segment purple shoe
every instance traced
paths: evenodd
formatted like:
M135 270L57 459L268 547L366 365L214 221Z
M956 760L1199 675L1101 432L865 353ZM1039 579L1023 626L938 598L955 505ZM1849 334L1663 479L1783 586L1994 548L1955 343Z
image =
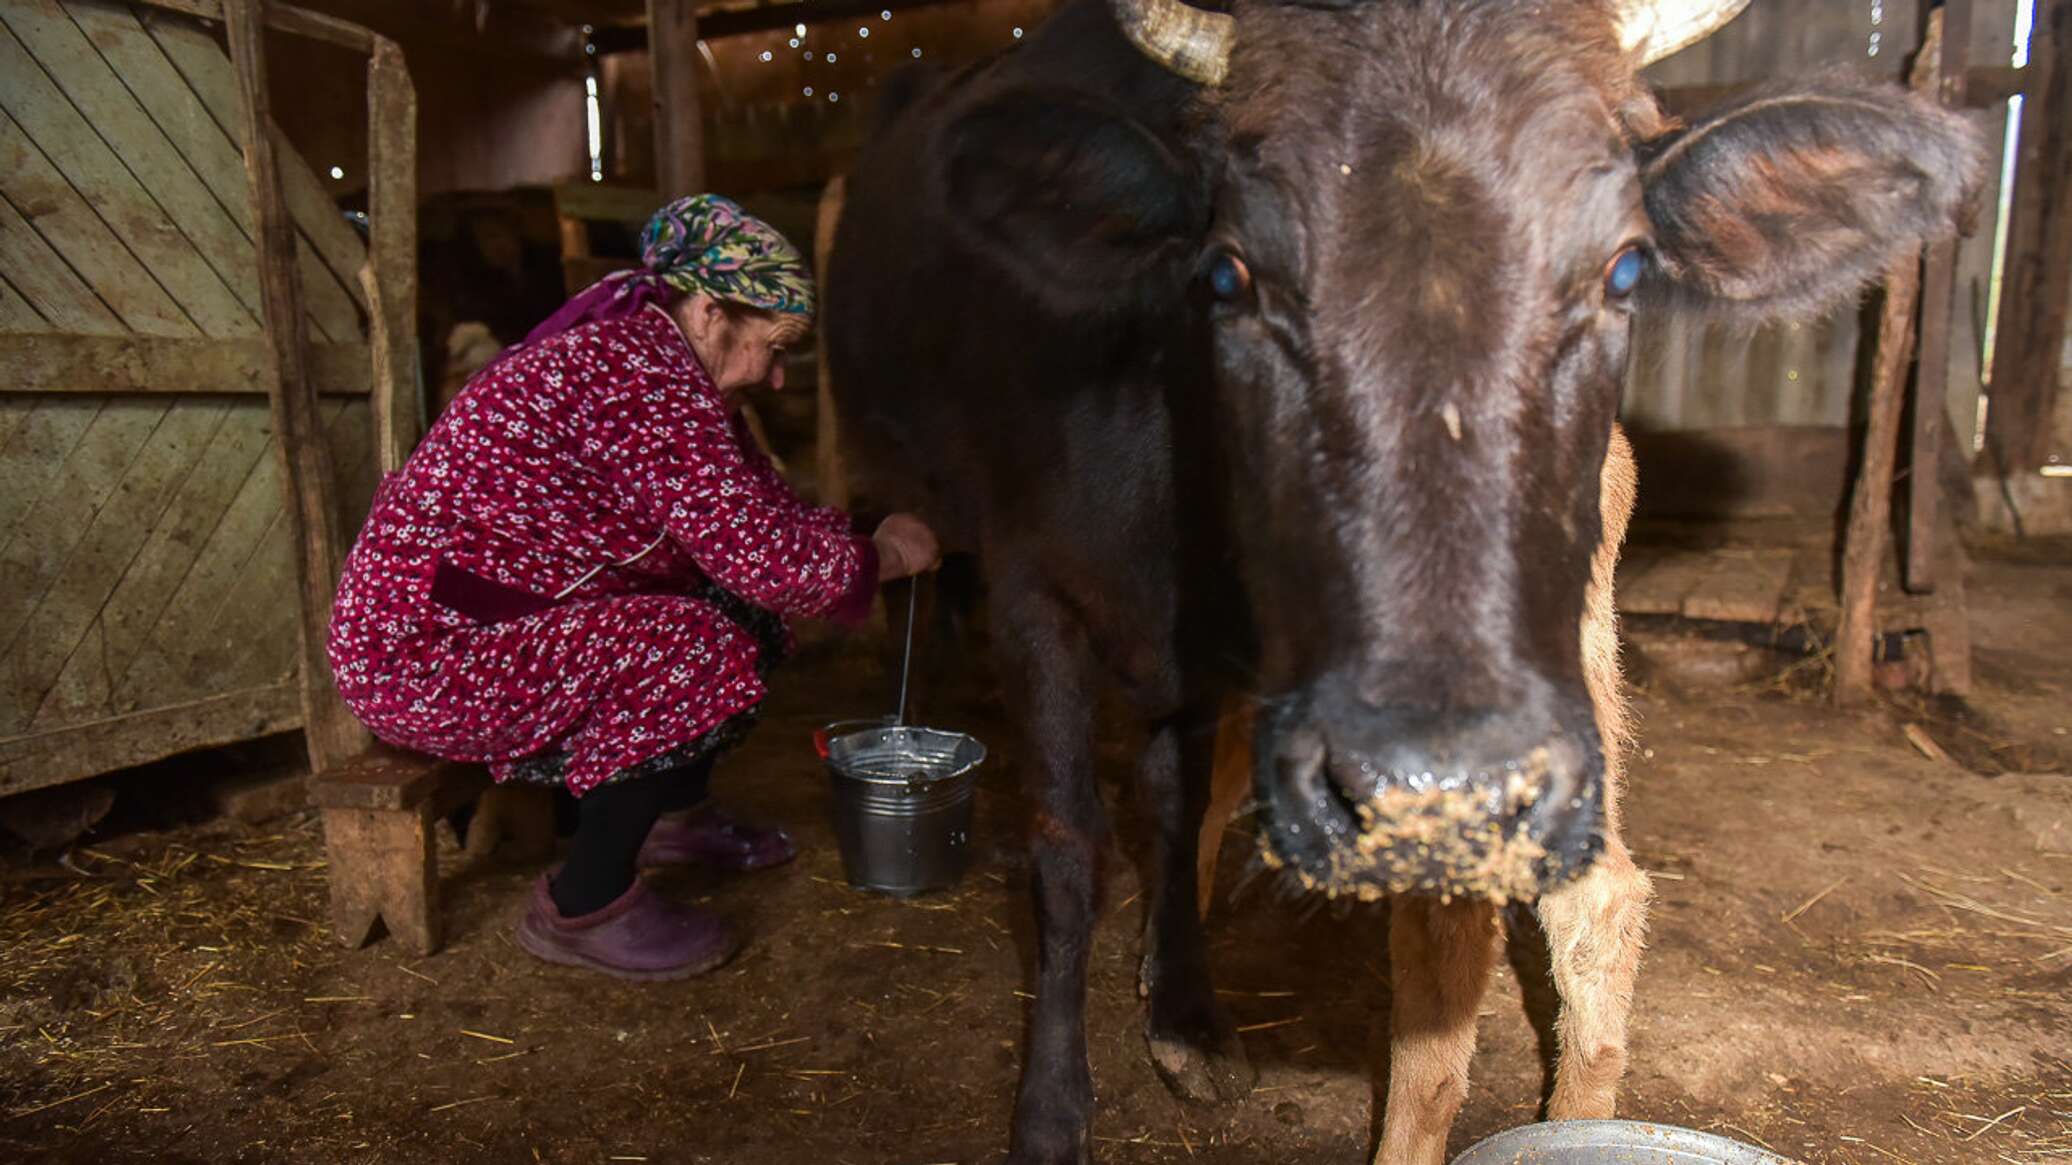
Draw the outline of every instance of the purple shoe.
M638 878L622 896L593 913L564 919L552 900L547 875L538 879L527 914L516 929L517 945L547 962L586 968L627 980L675 980L716 969L738 950L739 943L723 919L709 912L676 904L653 893Z
M637 860L640 867L652 867L697 864L728 871L749 872L784 864L797 857L796 845L788 832L780 828L762 828L741 823L720 810L708 807L695 810L686 816L666 816L658 820L646 838Z

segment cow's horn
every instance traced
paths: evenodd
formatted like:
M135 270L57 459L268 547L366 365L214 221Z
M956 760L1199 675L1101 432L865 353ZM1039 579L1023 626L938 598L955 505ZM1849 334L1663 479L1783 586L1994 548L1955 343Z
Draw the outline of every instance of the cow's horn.
M1215 87L1223 82L1234 37L1234 17L1197 8L1178 0L1110 0L1121 30L1138 49L1167 69L1200 84Z
M1662 59L1707 37L1740 14L1748 6L1749 0L1615 0L1615 15L1622 47L1636 56L1642 66Z

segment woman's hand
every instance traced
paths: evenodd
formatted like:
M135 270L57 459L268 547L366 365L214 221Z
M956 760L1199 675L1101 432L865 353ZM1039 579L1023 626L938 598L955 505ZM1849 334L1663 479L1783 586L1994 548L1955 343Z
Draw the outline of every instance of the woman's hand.
M879 555L879 582L898 579L935 569L940 563L940 550L936 537L929 527L916 516L908 513L895 513L884 519L871 536Z

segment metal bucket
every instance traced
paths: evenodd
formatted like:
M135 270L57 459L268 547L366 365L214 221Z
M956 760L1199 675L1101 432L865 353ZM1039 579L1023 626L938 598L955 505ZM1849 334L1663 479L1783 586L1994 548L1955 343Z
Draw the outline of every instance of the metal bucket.
M956 885L966 866L977 767L986 757L984 745L969 735L910 725L889 725L881 721L848 721L827 725L815 734L816 748L827 763L832 780L834 821L847 880L854 886L903 898Z
M1455 1159L1451 1165L1514 1165L1526 1161L1534 1165L1794 1165L1788 1159L1736 1141L1688 1129L1653 1122L1606 1120L1582 1120L1529 1125L1504 1132L1480 1142Z

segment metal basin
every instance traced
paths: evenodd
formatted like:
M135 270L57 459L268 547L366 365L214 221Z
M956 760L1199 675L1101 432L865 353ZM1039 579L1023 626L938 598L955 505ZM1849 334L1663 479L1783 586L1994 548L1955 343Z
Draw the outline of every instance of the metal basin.
M1509 1130L1478 1143L1451 1163L1455 1165L1796 1165L1787 1158L1721 1137L1658 1122L1615 1121L1572 1121L1537 1124Z

